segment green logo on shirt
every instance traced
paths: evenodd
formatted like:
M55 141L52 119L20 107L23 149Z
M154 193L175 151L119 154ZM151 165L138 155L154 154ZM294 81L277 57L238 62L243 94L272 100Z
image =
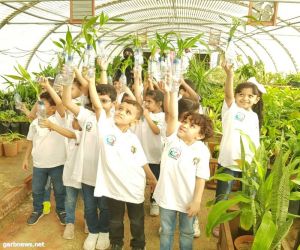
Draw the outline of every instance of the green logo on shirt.
M171 148L169 151L168 156L176 160L180 157L181 153L181 152L180 148Z

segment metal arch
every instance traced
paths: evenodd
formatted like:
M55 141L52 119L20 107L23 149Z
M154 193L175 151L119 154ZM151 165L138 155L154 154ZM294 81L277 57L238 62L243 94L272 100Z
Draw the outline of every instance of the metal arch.
M38 49L42 44L55 30L59 28L63 25L67 23L65 22L63 23L62 23L58 25L57 25L52 29L47 32L39 42L34 48L31 54L26 63L25 68L27 70L30 64L33 57Z
M19 14L27 10L28 9L29 9L40 2L41 1L38 1L30 3L26 5L25 5L19 9L15 11L8 16L4 19L3 20L0 24L0 30L11 20ZM6 4L2 3L2 5L8 6Z
M250 48L250 49L256 56L259 60L263 61L260 57L255 51L248 43L243 40L240 41L244 43L245 45L246 43L246 46ZM270 57L271 61L272 61L276 70L277 70L277 67L272 57ZM120 47L122 45L119 45L115 46L115 47L110 54L110 55L114 52L116 48ZM160 25L152 25L154 26L149 26L146 28L151 28L159 26L162 26ZM237 46L243 53L246 57L247 56L245 52L238 46ZM200 31L199 29L191 28L191 29L196 31ZM108 45L112 44L114 41L113 39ZM125 34L125 36L130 33L131 32L129 32ZM267 55L268 55L271 56L270 55L266 50ZM253 40L257 42L254 38ZM265 48L263 47L262 47L263 49ZM166 25L165 23L164 25ZM161 30L160 28L159 30Z
M299 71L297 65L297 64L287 48L273 35L271 35L268 31L263 29L264 28L257 27L257 29L258 29L270 36L272 38L280 45L287 54L291 61L296 71ZM217 11L206 10L202 8L190 8L181 6L180 9L190 9L208 12L208 13L221 14L228 17L232 17L232 15L221 13ZM156 10L158 8L147 8L145 9L140 9L133 11L125 12L121 14L119 14L113 17L120 17L120 16L133 14L139 12L152 10ZM158 9L170 9L167 7L161 7ZM274 64L275 68L277 68L276 65L277 64ZM98 9L99 5L95 8ZM267 50L265 49L267 48L263 47L264 50ZM265 52L268 54L269 56L269 52ZM274 61L272 58L271 60L274 62ZM125 1L129 1L131 0L127 0ZM238 4L242 6L244 5ZM121 1L116 1L119 2ZM139 21L138 19L137 22Z

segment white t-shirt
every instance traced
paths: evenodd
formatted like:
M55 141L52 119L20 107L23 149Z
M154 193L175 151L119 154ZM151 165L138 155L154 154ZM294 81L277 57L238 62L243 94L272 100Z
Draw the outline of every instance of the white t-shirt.
M78 105L79 106L81 106L86 107L84 106L90 103L90 102L88 97L84 95L82 95L76 98L72 99L72 102Z
M220 147L220 152L218 160L218 163L224 167L228 166L237 165L235 161L236 160L241 158L240 131L249 136L257 148L259 145L259 123L257 114L251 110L249 111L244 109L237 106L234 101L230 107L227 106L225 100L222 109L222 127L223 133L221 142ZM245 136L242 136L243 145L245 149L246 159L248 162L252 162L253 154L249 148L249 144Z
M91 186L95 186L98 161L99 152L98 137L97 126L97 122L95 114L91 111L81 106L77 119L79 124L82 129L82 137L80 145L80 149L78 150L77 157L78 164L75 168L73 174L71 178L77 181Z
M79 164L76 160L76 155L77 155L79 151L79 147L81 139L82 132L77 130L73 130L73 131L76 135L76 139L69 139L67 151L67 159L64 166L63 175L63 182L64 186L68 186L80 189L81 187L81 183L74 180L71 177L75 168L76 164Z
M149 163L155 164L159 164L161 160L161 156L163 148L163 140L162 136L164 136L165 132L166 125L165 124L165 114L164 112L154 113L150 112L149 114L152 121L157 125L160 130L160 134L157 135L153 133L146 119L144 117L137 125L133 130L140 140L146 156L148 160Z
M32 141L33 145L32 152L33 162L33 166L39 168L51 168L59 166L64 164L66 160L66 149L65 138L56 132L55 131L51 131L47 128L41 128L38 124L38 120L37 118L30 123L29 131L27 137L28 140ZM63 117L62 119L56 111L55 114L49 117L48 116L49 121L61 126L65 126L65 121Z
M162 156L160 177L156 186L153 197L159 205L164 208L181 212L186 213L187 206L193 199L196 181L196 177L203 179L208 180L210 176L209 162L210 156L209 150L203 142L197 141L191 145L188 145L174 133L170 136L166 138L166 144Z
M136 135L129 130L123 132L113 123L99 123L100 156L98 167L97 178L94 195L98 197L105 196L121 201L139 204L144 201L144 193L146 182L146 178L143 166L147 164L147 160L139 140Z

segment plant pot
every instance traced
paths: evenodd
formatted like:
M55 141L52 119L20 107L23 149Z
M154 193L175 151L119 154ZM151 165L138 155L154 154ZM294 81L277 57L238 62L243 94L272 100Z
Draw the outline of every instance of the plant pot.
M244 235L237 237L234 241L234 246L235 246L237 250L251 250L252 245L254 240L254 236L252 235Z
M5 156L9 157L13 157L17 155L18 151L17 142L3 142L3 144L4 152Z

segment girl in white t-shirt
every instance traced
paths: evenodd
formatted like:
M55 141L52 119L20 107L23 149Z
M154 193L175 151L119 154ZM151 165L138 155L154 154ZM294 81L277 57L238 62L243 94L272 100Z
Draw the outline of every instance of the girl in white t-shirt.
M250 137L255 146L259 147L259 132L262 121L262 107L263 109L262 95L265 91L264 87L260 84L256 82L255 78L252 78L247 81L236 86L235 91L233 88L233 70L232 65L225 63L222 65L227 75L225 86L225 97L222 109L222 127L223 133L220 148L220 152L218 160L219 167L224 167L223 172L237 177L241 175L241 171L234 171L226 167L235 165L238 166L238 162L241 158L241 150L240 139L241 137L245 149L246 161L251 162L254 155L252 151L250 150L248 141L241 133L245 134ZM217 181L216 198L216 202L227 198L227 195L231 192L233 181ZM215 236L219 236L219 229L215 228L213 232Z
M159 206L161 230L160 237L160 250L172 249L177 214L179 214L180 244L180 249L192 250L193 244L193 235L194 233L193 226L194 216L199 212L205 183L210 177L209 166L210 153L208 149L202 141L212 135L213 131L211 120L205 116L197 113L187 112L184 116L180 125L178 125L178 103L177 99L178 93L178 86L172 86L170 97L168 119L166 129L166 141L161 160L161 171L159 179L153 195Z

